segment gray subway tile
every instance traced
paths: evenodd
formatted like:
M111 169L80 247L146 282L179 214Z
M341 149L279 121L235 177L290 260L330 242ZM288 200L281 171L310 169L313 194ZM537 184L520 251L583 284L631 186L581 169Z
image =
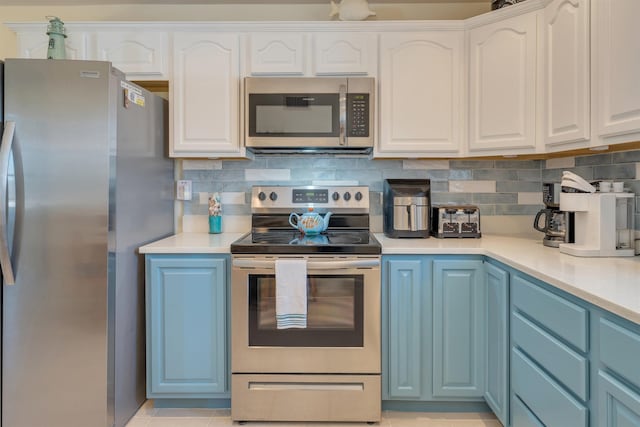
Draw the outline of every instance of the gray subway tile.
M230 169L226 170L218 170L212 171L212 180L215 180L223 182L228 182L245 181L245 170L237 169Z
M525 169L541 169L543 160L495 160L495 167L499 169L516 169L520 170Z
M606 165L594 166L593 179L636 179L636 171L635 164L617 164L615 165Z
M507 181L513 181L517 180L517 173L515 170L503 169L473 169L473 180L484 180Z
M521 181L542 182L542 170L536 170L530 169L532 170L518 170L517 173L517 180Z
M223 191L228 192L242 192L250 193L252 184L247 182L243 181L233 182L226 182L222 184L223 186Z
M238 205L227 204L222 206L222 212L223 216L226 215L251 215L251 208L250 204Z
M495 209L495 205L478 205L479 210L480 208L481 217L484 216L492 216L496 215ZM481 228L482 226L482 219L481 221Z
M221 170L184 170L182 173L182 179L186 180L199 181L204 182L213 180L216 175L215 174L216 171L218 172Z
M536 182L516 181L497 181L496 184L496 193L509 193L526 192L530 192L541 191L541 183Z
M215 192L219 192L223 191L223 183L215 181L204 181L206 182L198 181L192 181L192 193L195 194L201 192L208 192L210 193Z
M293 156L291 157L278 157L268 158L266 164L266 168L271 169L280 169L307 168L311 169L313 166L313 158L308 158ZM253 168L253 166L247 168Z
M517 204L518 202L518 197L517 193L474 193L471 201L475 204L506 204L510 203Z
M433 191L431 195L432 199L432 204L472 204L472 197L473 197L471 193L447 193L449 192L441 193L433 193Z
M612 153L602 153L604 154L599 154L584 156L579 156L575 157L575 165L578 167L582 166L605 165L612 163Z
M196 199L189 202L185 202L183 206L183 210L184 214L189 215L208 215L208 205L200 204L196 196Z
M263 158L256 158L258 159L246 160L222 160L222 169L262 169L267 167L267 159Z
M425 170L425 177L433 181L448 181L450 178L449 174L450 175L448 170Z
M386 169L381 171L382 173L382 178L387 179L429 179L429 172L425 170L409 169L403 170L405 169L399 170L392 169L388 170Z
M473 171L469 169L450 169L448 178L451 180L469 180L473 178Z
M491 160L450 160L450 169L489 169L495 167L495 161Z
M542 205L517 205L503 204L495 205L496 209L496 215L535 215L540 209Z
M444 182L436 181L431 181L430 186L432 194L435 192L441 193L444 192L448 192L449 190L449 186L448 181Z
M311 168L295 168L290 170L291 181L301 181L324 180L336 180L336 171L332 170Z
M633 150L631 151L625 151L612 153L612 163L621 163L640 162L640 150Z
M544 182L559 182L561 181L562 173L563 169L543 169L542 172L541 181Z
M384 169L392 169L403 170L403 165L402 160L382 160L358 159L357 169L377 169L379 170Z

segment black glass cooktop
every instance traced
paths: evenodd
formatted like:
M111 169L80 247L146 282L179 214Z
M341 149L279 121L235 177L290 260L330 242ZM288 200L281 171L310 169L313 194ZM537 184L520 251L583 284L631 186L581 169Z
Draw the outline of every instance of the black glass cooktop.
M272 254L295 254L326 253L337 254L341 253L360 254L381 254L381 245L369 231L362 230L336 231L330 231L315 235L306 235L294 230L280 230L276 231L258 232L249 233L231 244L231 253Z

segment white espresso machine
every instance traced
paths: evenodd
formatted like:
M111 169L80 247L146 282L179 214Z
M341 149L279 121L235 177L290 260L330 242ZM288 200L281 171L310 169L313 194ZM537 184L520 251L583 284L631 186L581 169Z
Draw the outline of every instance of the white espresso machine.
M634 208L635 194L622 192L618 193L603 192L583 193L570 193L562 192L560 196L560 209L564 211L575 212L575 243L560 243L559 248L560 252L576 256L589 257L601 257L634 256L635 252Z

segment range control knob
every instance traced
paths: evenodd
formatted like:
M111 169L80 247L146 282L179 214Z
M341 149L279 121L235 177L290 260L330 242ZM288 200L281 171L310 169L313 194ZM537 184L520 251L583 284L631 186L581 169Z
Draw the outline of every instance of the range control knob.
M277 200L278 196L276 192L271 192L269 196L270 200L273 201Z
M357 191L355 195L355 199L358 201L362 200L363 196L361 192Z
M259 192L258 197L259 200L262 201L266 200L266 195L263 191Z
M349 192L345 192L343 196L343 197L345 201L349 201L351 198L351 194Z
M338 192L333 192L332 194L332 198L335 202L336 201L340 199L340 196Z

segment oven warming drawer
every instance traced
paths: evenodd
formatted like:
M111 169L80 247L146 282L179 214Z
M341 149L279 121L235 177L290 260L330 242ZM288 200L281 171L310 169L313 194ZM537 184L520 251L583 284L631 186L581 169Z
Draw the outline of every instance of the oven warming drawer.
M321 421L344 422L379 422L381 415L381 381L379 375L306 375L232 374L232 421Z

